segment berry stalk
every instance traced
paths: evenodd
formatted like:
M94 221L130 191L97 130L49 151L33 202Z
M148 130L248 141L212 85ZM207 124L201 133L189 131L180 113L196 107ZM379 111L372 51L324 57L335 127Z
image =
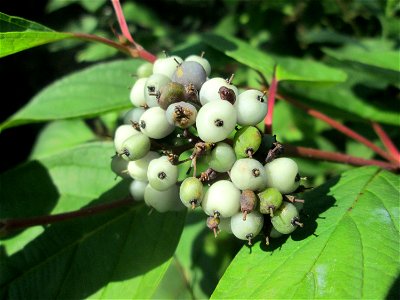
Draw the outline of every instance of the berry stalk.
M379 147L363 136L354 131L348 127L336 121L335 120L319 111L312 108L290 97L277 94L278 98L287 102L305 111L310 115L325 122L334 128L351 138L355 140L360 142L370 148L382 157L391 162L397 163L399 162L388 153L384 150Z
M134 202L131 197L127 197L127 198L109 203L100 204L95 206L83 208L82 209L70 212L51 215L39 216L26 218L10 219L4 219L0 220L0 236L6 235L16 230L22 229L35 226L46 225L56 223L73 219L80 217L84 217L106 212L110 210L126 206L131 206Z
M134 47L137 52L138 56L149 62L153 63L156 59L156 56L155 56L146 50L139 44L135 41L129 31L129 29L124 16L121 5L119 0L111 0L114 10L116 14L117 18L122 34Z
M324 160L334 162L343 163L352 165L357 166L374 165L388 170L399 172L400 168L398 164L385 162L377 160L370 160L352 156L346 154L334 152L324 151L312 148L308 148L304 147L285 144L284 146L285 152L288 156L302 157L307 158L320 160Z
M400 153L397 148L394 144L393 142L384 130L378 123L374 122L372 122L372 126L374 130L384 145L387 150L393 157L399 164L400 162Z

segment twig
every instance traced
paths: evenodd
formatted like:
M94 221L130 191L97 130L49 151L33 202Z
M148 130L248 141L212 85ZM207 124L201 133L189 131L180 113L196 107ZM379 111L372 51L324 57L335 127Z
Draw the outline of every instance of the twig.
M111 0L114 9L117 16L117 19L122 33L125 38L130 42L131 42L134 47L137 51L138 55L142 58L152 63L156 60L156 56L155 56L146 50L139 44L135 42L129 31L129 29L124 16L121 5L119 0Z
M393 142L381 126L376 122L371 122L374 130L384 145L387 150L393 157L397 162L400 162L400 153L397 148L394 144Z
M39 216L26 218L12 219L4 219L0 220L0 235L5 235L13 231L34 226L51 224L64 221L81 217L93 215L105 212L113 209L132 205L134 202L130 196L121 200L115 201L81 209L80 210L52 215Z
M277 65L275 64L274 66L272 78L268 93L268 98L267 103L268 107L267 114L264 120L265 126L265 133L270 134L272 133L273 113L275 104L275 98L277 91L278 79L277 81L276 74L276 69Z
M400 166L398 164L380 161L378 160L369 160L341 153L324 151L316 149L290 145L286 143L284 146L285 152L288 156L292 156L308 158L313 159L320 159L328 161L348 164L356 166L374 165L388 170L397 172L400 170Z
M121 44L105 38L95 35L83 33L69 33L71 34L76 38L80 39L85 40L93 41L102 43L117 49L126 54L131 54L131 52L127 46ZM138 55L134 56L132 57L138 57L136 56Z
M364 137L352 130L348 127L334 120L328 116L300 102L290 97L277 94L278 98L292 104L297 107L305 111L310 115L325 122L334 128L348 136L360 142L370 148L379 155L387 160L392 162L397 163L397 160L395 159L388 153Z

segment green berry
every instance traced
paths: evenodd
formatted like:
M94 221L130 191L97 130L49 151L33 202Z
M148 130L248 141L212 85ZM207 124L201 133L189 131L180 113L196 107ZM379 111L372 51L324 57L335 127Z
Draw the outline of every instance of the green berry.
M288 202L283 202L279 209L275 211L274 215L271 219L271 222L274 228L279 232L283 234L289 234L293 232L298 226L302 227L303 226L299 221L299 213L294 205Z
M149 163L147 172L147 176L149 183L153 188L161 191L167 189L176 184L178 177L178 167L170 162L167 156L161 156L160 158L154 159Z
M159 96L158 101L159 106L163 109L166 110L170 104L183 101L185 100L185 87L181 84L174 82L169 82L169 83L161 88Z
M216 144L216 145L211 151L209 155L206 156L207 164L208 162L209 167L218 172L225 172L229 171L232 167L236 160L236 156L232 147L228 144L223 142L220 142Z
M193 209L197 206L199 206L202 200L203 196L203 185L201 181L197 178L195 177L187 177L182 183L180 187L180 198L182 202L186 207L190 207Z
M139 159L145 156L150 150L150 139L145 135L140 133L132 136L127 139L123 142L121 147L121 151L119 154L123 159L128 160L130 161Z
M257 236L260 232L262 228L264 223L264 219L263 215L256 211L255 211L247 216L246 220L243 220L243 217L241 213L236 214L231 217L231 225L232 233L238 238L243 240L247 240L250 246L252 243L252 239Z
M273 212L281 206L283 199L282 195L277 188L268 188L266 189L260 193L258 195L260 202L260 212L263 214L270 214L272 218L274 216Z
M250 126L246 126L237 131L234 137L234 143L233 147L236 155L238 159L247 157L251 157L259 149L262 140L262 136L260 132L256 127Z
M281 157L274 160L270 162L265 165L265 169L267 176L267 186L276 188L283 194L288 194L293 192L297 189L300 184L300 179L298 167L297 163L293 160L285 157Z

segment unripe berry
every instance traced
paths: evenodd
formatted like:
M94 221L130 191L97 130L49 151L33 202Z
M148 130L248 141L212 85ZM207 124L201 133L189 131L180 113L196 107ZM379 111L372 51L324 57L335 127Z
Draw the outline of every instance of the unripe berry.
M225 87L232 90L233 91L235 95L235 99L236 99L238 95L238 91L236 87L235 86L228 83L225 79L218 77L207 80L204 84L203 84L199 92L199 98L202 105L204 105L209 102L222 100L220 93L221 91L221 87Z
M131 90L130 95L130 100L133 105L137 107L143 106L146 105L146 92L147 94L146 87L147 77L143 77L145 78L140 78L136 81Z
M124 125L120 125L116 130L114 134L114 146L117 153L120 153L122 150L122 145L125 140L132 136L140 133L141 132L132 127L132 125L126 125L128 124Z
M236 123L236 110L233 105L226 101L213 101L208 103L201 107L198 113L196 121L196 125L199 137L204 141L213 143L221 141L228 137L235 127Z
M154 62L153 67L153 74L161 74L168 77L169 78L171 78L179 64L183 62L182 58L178 56L168 56L170 57L163 58L159 58Z
M216 144L216 145L212 150L209 155L206 156L207 164L208 162L209 167L218 172L225 172L229 171L232 167L236 160L236 156L231 146L223 142L220 142Z
M143 157L149 152L150 148L150 139L145 135L140 133L132 136L125 140L122 144L121 148L121 152L117 153L124 159L130 161L139 159Z
M173 132L175 127L167 121L166 115L164 110L157 106L158 107L152 107L146 110L141 117L139 123L141 131L150 138L159 139L163 138Z
M283 158L278 158L269 163L265 164L265 169L267 176L267 186L277 188L282 194L286 194L294 192L300 184L300 177L298 171L298 167L296 162L290 158L282 157Z
M132 196L134 200L139 202L144 200L144 195L145 189L148 183L147 181L143 181L133 180L130 185L130 193Z
M280 207L282 203L283 199L282 194L275 188L268 188L266 189L260 193L258 195L260 202L260 212L263 214L270 214L272 218L274 215L274 211Z
M128 163L127 168L129 175L134 179L140 181L148 181L147 176L147 172L149 163L153 160L159 158L160 156L157 152L151 151L149 151L146 156L142 158L137 160L131 161Z
M163 156L157 159L154 159L149 163L147 172L147 176L149 183L153 188L161 191L167 189L176 184L178 177L178 167L170 162L167 156Z
M283 234L289 234L293 232L298 226L304 226L299 221L299 214L295 206L288 202L283 202L279 209L275 211L274 215L271 219L271 222L274 228L279 232Z
M235 186L241 190L245 190L249 189L255 191L264 189L266 184L266 173L264 168L260 162L254 159L247 158L243 158L236 161L231 170L230 175L232 181Z
M127 172L128 161L124 160L123 158L118 155L114 155L112 158L111 163L111 168L114 173L119 176L123 178L129 178L129 174Z
M226 218L231 216L238 212L240 207L240 191L230 181L226 180L220 180L211 185L208 190L204 196L202 203L202 207L206 214L210 215L208 216L218 215L223 218Z
M246 126L237 131L234 137L234 143L233 148L238 159L248 157L252 157L259 148L262 140L262 136L260 132L256 127L250 126Z
M160 74L152 74L147 80L145 86L145 94L146 104L150 107L154 107L158 106L158 102L157 97L158 96L161 89L163 87L168 84L171 80L170 78L164 75Z
M152 207L159 212L162 213L169 211L179 211L185 208L179 199L179 191L177 186L173 185L169 188L163 191L159 191L155 189L149 184L145 188L144 196L144 200L147 205Z
M141 107L136 107L138 108L134 108L125 113L124 118L124 124L131 125L131 127L133 122L134 122L138 123L142 114L144 113L145 109Z
M180 187L180 198L182 202L186 207L190 207L193 209L197 206L199 206L202 200L203 196L203 187L202 183L198 178L194 177L187 177L182 183Z
M140 78L148 77L152 75L153 73L153 64L148 62L145 62L138 67L137 72L137 76Z
M261 122L265 117L267 113L267 101L264 93L257 90L248 90L241 93L237 98L237 103L236 103L238 111L238 124L243 126L246 125L255 125Z
M264 219L263 215L256 211L255 211L248 215L247 214L247 219L243 221L243 217L241 213L238 213L231 217L231 225L232 233L238 238L243 240L247 240L250 246L252 243L252 239L257 236L260 232L262 228L264 223Z

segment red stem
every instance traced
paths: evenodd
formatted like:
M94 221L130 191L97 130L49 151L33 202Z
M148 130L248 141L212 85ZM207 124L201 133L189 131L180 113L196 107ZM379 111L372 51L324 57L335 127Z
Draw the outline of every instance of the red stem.
M121 31L123 35L128 41L132 43L132 44L138 52L139 56L145 60L146 60L152 63L156 60L156 56L155 56L146 50L139 44L135 42L132 36L129 31L129 29L124 16L121 5L119 0L111 0L114 8Z
M269 134L273 134L272 133L273 113L275 104L275 98L277 90L278 81L276 77L276 65L274 65L273 73L271 82L268 93L268 99L267 101L268 105L267 114L264 120L265 126L265 133Z
M392 171L399 171L400 169L399 165L394 163L390 163L377 160L369 160L352 156L345 154L341 153L324 151L316 149L290 145L284 144L285 153L289 156L303 157L313 159L320 159L328 161L348 164L356 166L374 165Z
M25 228L34 226L51 224L68 220L80 217L88 216L109 211L109 210L125 206L129 206L134 203L133 199L131 197L109 203L106 203L94 206L81 209L80 210L52 215L39 216L27 218L13 219L6 219L0 220L0 231L1 235L6 234L12 231Z
M400 162L400 153L397 148L394 144L393 142L384 130L379 124L375 122L371 122L374 130L379 137L382 142L387 150L397 162Z
M310 115L325 122L334 128L348 136L360 142L370 148L382 157L386 159L391 162L398 163L396 159L395 159L388 153L379 147L374 144L366 138L357 133L346 126L334 120L328 116L294 99L287 96L283 96L277 93L277 98L284 100L305 111Z

